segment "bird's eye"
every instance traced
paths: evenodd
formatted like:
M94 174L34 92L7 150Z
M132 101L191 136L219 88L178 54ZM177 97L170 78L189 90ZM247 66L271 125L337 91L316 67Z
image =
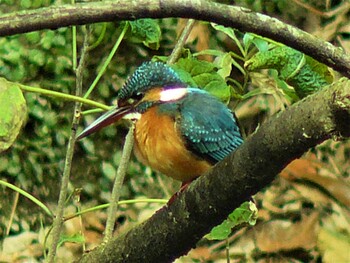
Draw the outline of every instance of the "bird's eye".
M140 102L144 96L144 94L140 93L136 93L138 94L134 94L125 101L124 104L134 105Z
M132 95L130 99L131 99L135 102L137 102L141 100L143 98L144 94L142 93L138 93L134 94L133 97Z

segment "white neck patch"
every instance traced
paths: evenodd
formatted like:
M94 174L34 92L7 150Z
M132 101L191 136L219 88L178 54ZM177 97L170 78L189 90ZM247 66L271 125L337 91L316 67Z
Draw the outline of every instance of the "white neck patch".
M160 101L164 102L175 101L180 99L184 97L187 93L187 88L174 88L172 89L166 89L161 91L160 94Z

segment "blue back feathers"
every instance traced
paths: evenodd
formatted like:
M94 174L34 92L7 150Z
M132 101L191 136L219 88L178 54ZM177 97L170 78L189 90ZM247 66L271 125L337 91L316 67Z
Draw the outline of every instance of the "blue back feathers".
M170 67L163 63L159 62L146 62L136 69L136 70L128 79L124 85L121 89L118 94L118 99L124 100L130 98L135 95L138 95L145 92L150 89L158 86L163 87L175 85L184 85L183 83L175 71Z
M218 162L235 150L243 141L240 130L233 113L222 103L208 93L204 91L196 89L190 89L189 94L183 99L182 104L179 108L180 112L180 117L178 120L178 126L182 135L185 139L188 148L192 150L197 155L214 163Z

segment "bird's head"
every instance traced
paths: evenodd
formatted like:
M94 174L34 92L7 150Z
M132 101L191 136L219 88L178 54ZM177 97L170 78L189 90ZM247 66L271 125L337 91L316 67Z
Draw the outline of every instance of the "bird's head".
M172 68L161 62L146 62L136 69L136 70L128 79L120 90L117 96L117 106L108 111L97 119L82 132L76 139L81 139L119 120L124 117L135 118L152 106L158 104L178 100L186 95L186 89L187 85L182 81L178 75Z

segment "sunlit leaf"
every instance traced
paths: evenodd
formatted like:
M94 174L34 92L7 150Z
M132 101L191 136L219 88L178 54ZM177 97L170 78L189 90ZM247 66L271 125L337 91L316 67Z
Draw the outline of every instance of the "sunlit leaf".
M254 203L252 202L244 202L241 206L233 211L223 223L213 228L209 234L205 236L207 239L212 240L224 240L230 235L232 228L243 223L246 223L250 225L255 225L257 217L257 209Z
M109 162L103 162L102 165L102 171L104 175L108 178L112 180L115 176L117 172L116 168Z
M226 77L230 76L232 69L232 65L234 61L230 53L224 53L216 59L215 62L220 68L217 72L223 79L226 79Z
M256 70L269 68L277 70L281 79L284 80L294 88L298 96L302 98L315 92L330 84L333 80L333 75L327 66L296 50L286 46L279 46L267 51L258 53L245 63L246 68L253 71Z
M128 22L130 26L130 32L127 33L126 38L130 41L136 43L142 43L146 46L150 48L155 50L159 49L160 43L161 31L158 23L157 20L151 19L139 19L137 20Z
M236 36L233 28L229 27L227 27L220 25L212 23L213 28L224 33L232 39L236 41L237 40L238 40Z
M67 242L72 243L76 243L80 244L85 242L85 239L83 235L79 234L75 234L73 235L61 235L60 238L59 242L58 247L62 246L63 244Z
M37 31L33 31L35 32L32 32L25 34L25 36L29 43L34 44L38 43L40 40L40 33Z
M41 66L43 66L46 60L45 61L45 56L44 52L38 49L33 49L29 51L29 61L36 65Z
M22 126L26 119L27 115L27 111L26 102L24 98L21 90L18 85L18 84L10 82L3 78L0 78L0 103L1 107L0 116L0 152L1 152L7 149L12 145L19 133Z
M192 58L182 58L173 66L178 73L182 70L189 73L189 75L184 75L187 79L181 79L188 84L190 79L194 81L197 87L201 88L207 91L218 98L222 101L227 102L230 97L230 87L226 84L225 79L221 77L217 70L217 66L213 63L208 62L199 60Z

